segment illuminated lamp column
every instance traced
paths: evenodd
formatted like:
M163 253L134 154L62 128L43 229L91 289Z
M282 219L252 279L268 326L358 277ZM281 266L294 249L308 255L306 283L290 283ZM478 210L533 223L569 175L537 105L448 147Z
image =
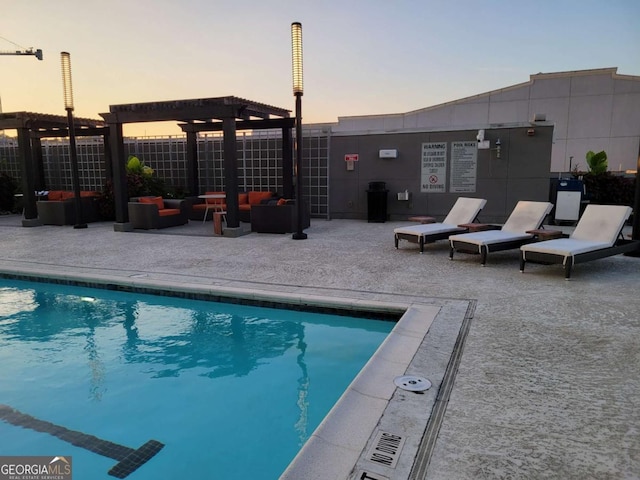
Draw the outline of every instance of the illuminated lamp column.
M69 135L69 145L71 164L74 198L76 222L74 226L75 229L87 228L87 224L83 223L82 206L80 192L79 176L75 135L73 112L74 109L71 73L70 56L69 52L61 52L61 60L64 98L64 105L67 112Z

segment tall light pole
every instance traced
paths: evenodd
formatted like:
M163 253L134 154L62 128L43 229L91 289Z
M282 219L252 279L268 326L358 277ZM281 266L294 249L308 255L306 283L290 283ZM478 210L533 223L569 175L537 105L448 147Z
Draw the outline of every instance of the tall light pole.
M303 231L304 206L302 197L303 193L302 156L302 112L301 101L303 93L303 65L302 42L302 26L300 22L291 23L292 55L293 91L296 101L296 137L295 141L296 157L296 186L295 190L296 194L297 225L296 232L293 233L292 238L297 240L306 239L307 235Z
M76 222L74 228L78 229L83 228L87 228L87 224L82 221L82 206L80 192L79 176L74 124L73 111L74 109L71 73L70 56L69 52L61 52L61 61L63 85L64 103L67 112L69 135L69 145L74 196Z

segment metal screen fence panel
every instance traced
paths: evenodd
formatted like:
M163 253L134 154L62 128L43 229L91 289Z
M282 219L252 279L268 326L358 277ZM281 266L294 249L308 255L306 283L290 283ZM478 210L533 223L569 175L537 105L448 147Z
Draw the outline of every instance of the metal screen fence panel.
M282 142L281 129L242 132L237 136L238 186L240 191L257 190L268 190L283 194ZM169 188L187 188L186 136L165 136L161 137L125 137L125 156L134 155L155 171L154 175L163 180ZM329 155L330 134L323 129L303 129L303 144L304 196L308 199L312 217L328 218ZM207 191L221 191L225 189L223 148L223 137L221 133L200 134L197 141L199 184L200 192L189 192L193 195ZM76 141L81 190L103 190L106 182L106 167L104 157L104 146L102 137L78 137ZM68 139L43 139L42 144L45 188L49 190L72 190L71 164ZM0 140L0 169L20 181L21 171L17 139L7 137Z
M21 168L19 160L18 142L17 138L5 137L3 136L0 140L0 172L4 173L18 180L21 178Z

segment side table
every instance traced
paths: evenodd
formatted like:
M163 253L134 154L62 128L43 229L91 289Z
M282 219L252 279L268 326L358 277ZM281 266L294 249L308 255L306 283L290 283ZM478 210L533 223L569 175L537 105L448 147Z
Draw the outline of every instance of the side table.
M535 229L526 231L526 233L532 234L540 241L549 240L554 239L561 238L564 232L557 230Z

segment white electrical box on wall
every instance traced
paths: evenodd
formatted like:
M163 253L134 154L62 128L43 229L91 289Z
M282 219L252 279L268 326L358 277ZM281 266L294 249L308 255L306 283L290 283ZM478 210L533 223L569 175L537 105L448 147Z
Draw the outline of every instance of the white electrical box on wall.
M398 153L397 149L383 149L379 150L379 158L392 159L398 158L397 157Z

